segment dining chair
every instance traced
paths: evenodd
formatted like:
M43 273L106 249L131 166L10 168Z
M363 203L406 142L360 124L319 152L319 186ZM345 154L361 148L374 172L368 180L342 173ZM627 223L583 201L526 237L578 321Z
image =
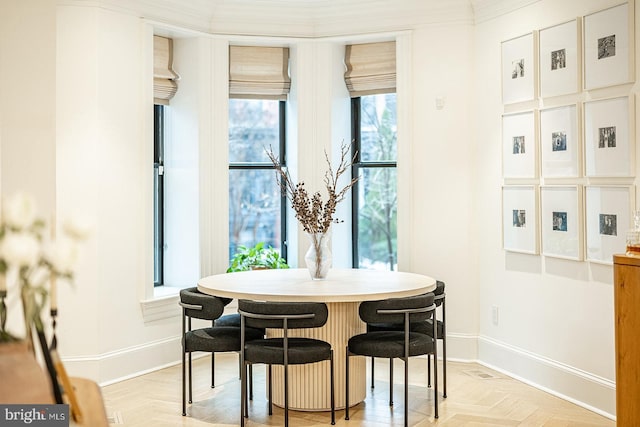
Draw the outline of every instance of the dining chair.
M437 338L442 340L443 382L443 398L447 398L447 360L446 329L445 282L438 280L434 291L432 291L436 307L441 307L441 318L437 320ZM403 324L379 323L367 324L367 331L394 330L402 330ZM423 323L418 322L411 325L411 331L425 333L431 337L433 333L432 319L428 319ZM371 388L375 388L375 358L371 357ZM428 356L428 387L431 387L431 358ZM390 380L392 389L393 369L393 364L390 363ZM393 395L391 389L390 394L390 404L392 404Z
M435 318L436 307L433 293L403 298L392 298L383 300L362 302L359 307L359 316L366 324L403 324L403 330L391 329L365 332L349 338L346 350L346 365L345 420L349 420L349 361L351 356L363 356L387 358L391 360L398 358L404 360L404 426L408 426L408 362L410 357L433 354L437 359L437 346L434 339L429 335L412 331L411 326L415 323ZM434 418L438 418L438 400L437 365L434 363ZM434 337L436 323L432 323ZM390 379L391 386L394 380Z
M436 327L437 339L442 340L442 356L443 378L443 398L447 398L447 362L446 329L446 324L445 283L442 281L436 281L436 288L433 292L434 294L434 300L436 307L441 307L441 319L436 318ZM423 325L418 324L415 328L415 331L425 333L433 337L433 330L432 319L428 319ZM431 377L430 373L431 369L431 359L428 357L428 387L431 387ZM434 357L434 364L438 362Z
M245 419L248 415L247 390L246 377L247 365L259 363L268 365L268 395L269 415L272 415L272 365L282 365L284 370L284 426L288 427L289 391L288 366L313 363L324 361L330 361L330 387L331 425L335 424L334 369L333 349L329 343L317 339L289 336L292 329L317 328L325 325L328 315L327 304L307 302L303 303L271 302L244 300L240 299L238 303L238 310L241 316L242 331L241 338L241 358L243 366L241 370L241 426L245 426ZM251 328L269 328L282 330L283 337L251 338L246 332Z
M221 316L224 310L224 302L220 298L199 292L196 287L181 289L179 304L182 308L183 315L182 324L182 415L186 416L186 368L188 364L189 403L192 403L192 353L197 351L210 352L212 359L211 387L215 387L214 367L215 369L214 356L215 352L240 352L241 346L241 327L225 326L214 326L213 322ZM251 339L256 339L264 336L264 330L251 329L247 328L245 335ZM212 322L212 326L194 329L192 327L192 319L200 319Z

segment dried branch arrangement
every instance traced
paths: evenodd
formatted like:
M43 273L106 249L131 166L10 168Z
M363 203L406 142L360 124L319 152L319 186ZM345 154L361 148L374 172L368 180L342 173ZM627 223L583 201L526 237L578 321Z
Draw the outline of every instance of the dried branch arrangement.
M343 200L348 192L357 181L358 177L352 178L350 182L338 191L338 180L351 166L355 158L349 155L352 145L342 143L339 163L336 169L333 169L326 150L324 154L328 168L324 176L324 181L328 197L324 202L319 190L310 195L306 188L304 181L294 184L288 171L281 164L271 147L266 152L276 169L278 185L291 203L297 220L301 223L305 232L313 234L327 232L331 224L342 222L334 217L337 204Z

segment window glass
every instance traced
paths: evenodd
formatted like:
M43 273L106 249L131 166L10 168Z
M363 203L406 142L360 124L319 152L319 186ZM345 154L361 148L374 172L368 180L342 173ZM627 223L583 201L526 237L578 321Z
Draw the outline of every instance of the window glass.
M275 153L278 153L280 133L279 101L269 100L231 99L229 103L229 163L270 163L264 148L273 147Z
M277 184L273 170L231 169L229 176L230 185L229 192L229 225L230 257L234 254L238 245L252 246L259 242L265 242L265 246L269 245L275 248L280 248L281 237L280 230L281 219L280 200L280 190Z
M396 168L370 167L372 168L362 168L358 194L358 256L359 268L363 268L387 270L396 270L397 264L397 202L396 181L397 173Z
M396 112L396 98L395 94L385 94L381 95L361 96L360 132L361 136L360 150L362 162L397 161L397 150L396 137L397 129L396 125L397 121Z

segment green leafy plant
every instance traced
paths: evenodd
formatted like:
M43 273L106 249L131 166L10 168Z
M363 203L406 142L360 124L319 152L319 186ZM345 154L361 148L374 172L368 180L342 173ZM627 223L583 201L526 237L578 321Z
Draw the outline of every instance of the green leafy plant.
M237 250L232 259L227 272L247 271L253 269L284 269L289 267L284 258L282 258L278 250L270 246L265 247L264 242L259 242L253 247L247 247L243 245L239 245Z

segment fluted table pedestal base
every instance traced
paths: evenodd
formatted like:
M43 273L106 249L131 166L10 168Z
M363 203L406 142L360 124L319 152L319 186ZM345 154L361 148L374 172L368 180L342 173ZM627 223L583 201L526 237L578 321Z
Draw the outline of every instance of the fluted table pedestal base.
M334 302L327 304L329 314L327 324L321 328L296 330L292 331L292 335L318 339L329 342L332 346L334 353L334 361L335 401L336 409L345 409L345 368L346 348L349 337L366 331L366 326L360 319L358 313L359 302ZM330 363L328 361L304 365L289 365L289 408L294 410L311 411L330 411ZM364 400L366 396L366 361L364 357L353 357L350 362L350 406L355 405ZM284 407L284 378L282 366L272 366L273 376L273 404ZM280 330L268 331L266 335L275 337L277 332L282 335Z

